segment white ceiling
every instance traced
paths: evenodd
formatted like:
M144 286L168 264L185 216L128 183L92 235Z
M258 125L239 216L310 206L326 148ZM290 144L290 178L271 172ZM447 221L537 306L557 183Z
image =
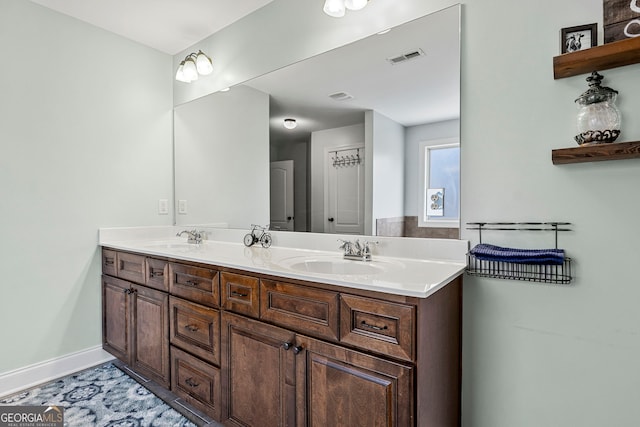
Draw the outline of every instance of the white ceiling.
M405 126L412 126L458 118L460 93L459 24L458 7L446 9L401 25L382 35L375 35L291 65L248 81L246 85L270 94L271 140L282 143L306 139L311 132L364 122L364 111L373 110ZM421 49L426 55L393 65L386 59L411 52ZM297 118L298 126L294 131L285 130L281 123L285 117ZM338 92L348 92L354 99L336 101L327 96Z
M269 3L274 0L30 0L33 2L78 19L171 55L174 55Z

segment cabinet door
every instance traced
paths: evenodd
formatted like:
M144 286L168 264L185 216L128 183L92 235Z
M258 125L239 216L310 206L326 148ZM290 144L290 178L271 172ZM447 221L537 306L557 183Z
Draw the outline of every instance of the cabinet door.
M295 355L292 349L294 334L286 330L225 312L222 315L222 348L223 352L222 369L223 424L228 425L262 427L295 426Z
M296 345L304 349L297 355L297 405L299 425L304 425L304 419L309 427L337 426L390 427L405 427L414 425L413 371L411 367L378 358L299 335L296 339Z
M131 362L133 369L149 377L165 387L169 387L170 382L169 361L169 339L168 294L149 288L133 285L133 291L130 295L132 308L132 343Z
M128 296L130 285L129 283L103 274L102 279L103 338L103 348L125 363L129 363L130 345L131 346L129 333L131 320L130 315L129 300Z

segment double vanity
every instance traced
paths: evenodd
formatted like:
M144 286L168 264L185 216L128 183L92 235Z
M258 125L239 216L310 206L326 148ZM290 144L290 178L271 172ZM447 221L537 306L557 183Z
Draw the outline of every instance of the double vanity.
M155 381L219 422L234 426L460 426L462 274L466 265L467 241L453 240L378 238L372 249L372 261L344 260L336 239L348 236L274 232L271 248L242 245L245 230L207 229L207 239L198 245L176 236L176 226L121 229L101 229L102 263L103 347L139 374Z

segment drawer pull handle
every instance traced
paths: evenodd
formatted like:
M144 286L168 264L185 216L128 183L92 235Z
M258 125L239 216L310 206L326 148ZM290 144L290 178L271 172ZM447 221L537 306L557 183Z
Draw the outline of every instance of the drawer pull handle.
M189 280L188 280L184 282L186 283L184 284L191 286L198 286L198 282Z
M113 258L106 258L105 261L105 265L114 265L115 263Z
M164 274L165 273L161 270L153 270L153 268L150 272L150 276L153 278L154 277L162 277Z
M231 296L241 297L243 298L248 296L248 294L247 293L243 293L235 291L231 291Z
M387 330L388 328L386 325L382 327L365 323L367 322L363 320L361 323L362 327L374 330L379 331Z
M194 325L188 324L189 325L185 325L184 327L191 332L195 332L199 330L199 328L198 327Z
M199 386L199 383L196 382L190 377L186 379L185 382L188 386L194 388Z

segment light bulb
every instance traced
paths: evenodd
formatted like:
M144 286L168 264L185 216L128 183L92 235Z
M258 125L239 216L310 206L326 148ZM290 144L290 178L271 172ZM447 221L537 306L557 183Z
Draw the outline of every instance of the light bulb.
M284 120L284 124L283 124L285 128L290 130L295 128L297 127L297 123L295 119L289 118L285 119Z
M344 0L326 0L323 9L326 14L330 16L339 18L345 16L345 5Z
M184 74L184 61L182 61L179 66L177 70L176 75L175 77L177 81L188 83L191 81L187 79Z
M198 75L197 68L195 63L192 58L188 58L184 60L183 72L185 79L190 80L188 81L193 81L198 79Z
M207 56L200 50L199 51L196 57L196 61L195 61L198 73L202 75L207 75L212 73L213 69L212 63L211 59Z
M344 3L345 3L345 7L350 10L358 10L362 9L367 5L368 1L369 0L345 0Z

